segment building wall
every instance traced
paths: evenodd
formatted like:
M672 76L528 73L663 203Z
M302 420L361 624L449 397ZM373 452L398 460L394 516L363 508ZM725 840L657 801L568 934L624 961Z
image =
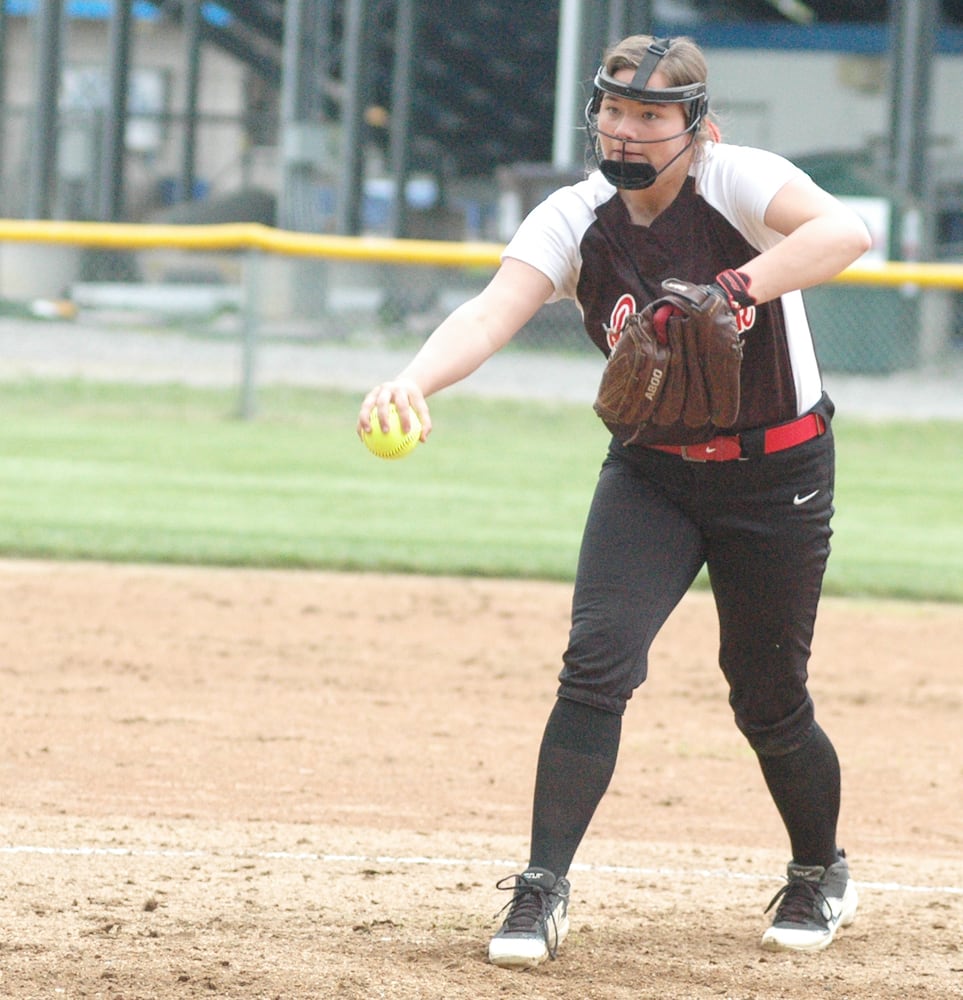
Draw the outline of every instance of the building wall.
M153 85L160 80L164 92L163 109L171 118L146 130L144 122L135 122L131 129L134 149L129 149L126 199L132 216L158 208L171 181L179 177L183 153L182 132L178 118L185 111L187 78L182 32L166 22L134 20L131 39L130 68L132 77L148 78L147 97L154 97ZM197 134L197 175L212 192L232 191L246 183L247 153L241 115L244 102L245 69L238 61L211 46L203 47L201 59L202 80L198 100L200 123ZM86 173L96 175L99 133L95 106L104 99L97 90L96 71L107 71L107 26L103 21L69 20L62 42L62 60L65 70L59 158L60 175L78 180ZM6 80L7 105L3 147L4 157L2 204L5 214L16 215L26 193L35 66L32 19L12 18L8 24L8 42L3 63Z
M879 149L883 156L890 123L888 61L885 57L834 52L777 51L727 48L708 51L710 99L728 141L773 149L791 158L816 152ZM929 119L932 161L942 179L963 178L963 139L959 127L958 96L963 90L963 57L945 54L934 61Z
M792 157L814 152L883 149L889 117L886 57L826 51L721 48L708 48L711 100L728 141L760 145ZM211 195L226 194L250 184L275 189L278 183L277 150L248 148L241 120L246 74L240 63L209 45L203 49L196 174ZM3 164L0 212L15 216L25 200L34 67L33 20L15 16L8 21L8 45L3 56L7 101L3 139ZM958 128L958 96L963 90L963 56L945 53L935 59L930 121L936 167L941 178L963 178L963 139ZM171 181L179 176L182 153L181 133L176 120L160 130L157 145L130 154L126 196L130 217L141 217L158 207ZM167 88L166 110L176 115L184 111L186 78L182 36L176 26L157 20L135 21L131 49L131 69L163 73ZM103 21L70 21L63 43L63 64L71 71L107 65L107 26ZM81 187L85 169L92 168L98 154L95 122L75 113L66 120L61 169Z

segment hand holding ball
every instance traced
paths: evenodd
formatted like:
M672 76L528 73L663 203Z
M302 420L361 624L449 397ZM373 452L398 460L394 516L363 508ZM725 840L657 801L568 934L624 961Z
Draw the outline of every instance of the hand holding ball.
M411 428L407 434L402 430L399 415L393 403L389 411L389 428L386 433L382 430L376 409L371 412L371 431L362 433L362 439L367 448L376 456L386 459L397 459L406 456L419 444L422 427L418 417L412 409L410 414Z

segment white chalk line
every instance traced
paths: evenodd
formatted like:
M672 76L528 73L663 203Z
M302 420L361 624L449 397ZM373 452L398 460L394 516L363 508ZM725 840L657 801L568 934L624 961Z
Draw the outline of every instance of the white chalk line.
M270 851L229 854L193 849L106 847L56 847L25 845L0 845L0 855L25 855L150 858L154 857L179 859L216 858L299 861L327 864L343 863L462 868L486 867L514 871L520 869L517 861L420 856L403 856ZM717 880L759 882L783 881L775 876L750 874L727 869L647 867L575 863L570 870L574 872L617 874L636 877ZM963 887L946 885L911 885L895 882L878 882L856 879L856 884L862 889L884 892L916 894L963 895Z

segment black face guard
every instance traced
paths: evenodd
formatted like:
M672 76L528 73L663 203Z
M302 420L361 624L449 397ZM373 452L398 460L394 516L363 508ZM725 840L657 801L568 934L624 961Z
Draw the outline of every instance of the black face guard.
M658 63L671 46L670 40L664 39L651 42L631 82L626 84L607 73L604 67L600 67L595 76L593 94L585 110L585 120L591 139L593 152L600 171L616 187L629 190L637 190L651 186L660 174L688 150L692 144L692 138L681 151L659 170L644 162L625 161L624 155L629 143L643 145L674 140L686 135L694 136L708 109L708 98L705 83L701 82L663 89L647 89L647 84ZM648 104L683 104L688 126L675 135L657 140L624 140L603 132L598 128L598 114L605 94ZM623 158L618 160L603 159L598 138L600 134L622 144Z

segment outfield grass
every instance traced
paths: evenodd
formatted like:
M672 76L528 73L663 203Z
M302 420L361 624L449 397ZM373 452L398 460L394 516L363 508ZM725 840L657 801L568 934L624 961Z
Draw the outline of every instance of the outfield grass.
M514 576L569 580L573 572L581 530L607 436L591 409L583 405L504 402L440 396L432 403L436 430L428 444L402 461L384 462L368 454L353 433L359 396L320 391L270 390L261 393L258 419L243 423L232 416L237 394L177 387L138 387L47 381L0 385L0 553L7 556ZM958 424L938 422L901 426L840 420L836 423L839 453L834 552L826 585L828 592L963 601L963 481Z

